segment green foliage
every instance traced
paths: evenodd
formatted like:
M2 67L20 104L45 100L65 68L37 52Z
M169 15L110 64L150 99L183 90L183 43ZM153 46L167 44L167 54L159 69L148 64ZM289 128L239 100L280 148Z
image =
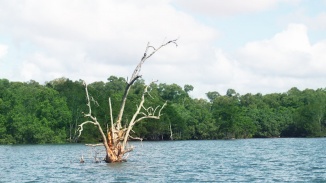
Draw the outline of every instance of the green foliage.
M240 95L233 89L228 89L224 96L215 91L206 92L207 99L193 99L188 94L194 89L192 85L184 85L183 88L176 84L152 83L149 89L151 95L146 95L145 107L157 107L167 101L168 105L163 110L160 120L147 119L135 125L133 136L142 138L146 140L169 140L171 135L170 126L175 140L192 139L220 139L266 137L319 137L326 136L326 89L320 89L314 90L308 89L301 91L294 87L284 93L274 93L265 95L259 94L250 94ZM53 143L76 142L77 134L76 130L79 124L84 121L83 112L87 113L88 109L86 105L85 89L82 81L72 81L66 78L59 78L42 85L34 81L24 82L11 82L6 79L0 79L0 144L33 143ZM126 85L126 79L114 76L110 76L106 82L95 82L88 85L89 93L92 100L92 111L105 131L110 125L110 118L108 98L111 98L113 109L113 116L117 116ZM128 96L123 118L122 125L127 125L133 115L140 100L145 84L144 80L136 80ZM101 138L96 127L91 125L86 125L82 135L78 140L84 142L98 142Z
M3 132L0 136L0 144L10 143L62 143L66 141L66 128L68 123L71 119L71 113L67 106L66 100L60 96L58 92L53 89L39 85L36 81L32 81L25 83L15 82L9 83L2 80L0 85L3 86L3 82L6 82L5 95L2 91L2 97L0 101L0 106L1 110L0 115L0 131Z

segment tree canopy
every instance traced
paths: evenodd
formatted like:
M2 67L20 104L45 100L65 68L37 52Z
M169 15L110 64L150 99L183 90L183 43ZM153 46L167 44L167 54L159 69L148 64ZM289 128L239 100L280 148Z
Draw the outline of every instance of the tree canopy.
M263 95L259 93L255 94L248 93L241 95L233 89L228 89L223 96L214 90L206 93L207 99L192 98L190 94L194 87L189 84L182 87L176 84L154 83L149 87L152 98L146 102L153 106L160 105L167 100L167 105L164 109L160 120L147 119L135 125L134 130L136 135L146 140L170 140L172 129L174 140L201 139L257 138L279 137L319 137L326 136L326 88L300 90L294 87L283 93L274 93ZM84 142L97 142L101 139L94 126L85 126L86 133L78 139L76 132L78 125L83 121L82 112L87 110L83 82L79 81L73 81L67 78L59 78L42 85L33 80L26 82L12 82L6 79L0 79L0 144L47 143ZM94 114L102 124L102 126L110 126L110 117L108 100L109 96L112 101L113 113L118 115L126 81L123 77L110 76L107 81L93 82L88 85L89 93L100 106L92 108ZM128 125L128 120L132 116L141 97L145 82L141 79L136 81L129 94L122 125Z

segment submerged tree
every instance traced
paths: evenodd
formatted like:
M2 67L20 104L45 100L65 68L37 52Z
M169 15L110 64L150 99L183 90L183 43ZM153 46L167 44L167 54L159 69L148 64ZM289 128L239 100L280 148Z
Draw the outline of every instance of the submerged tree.
M161 106L151 107L145 107L144 104L145 100L145 96L150 96L149 91L149 85L145 86L142 94L140 102L137 107L135 112L130 120L128 124L122 125L122 121L125 107L128 95L131 87L141 76L140 74L141 68L145 61L153 55L159 50L163 47L169 44L174 44L177 46L176 40L170 40L156 48L152 46L148 43L145 50L144 54L140 62L136 67L129 81L127 81L124 93L121 104L119 113L115 122L113 122L111 102L110 98L109 98L111 125L110 129L105 133L102 128L96 117L92 114L91 101L96 101L88 94L87 84L85 84L85 89L87 101L88 111L89 112L83 115L88 119L80 124L78 130L80 136L83 130L83 126L87 124L93 124L98 127L98 129L101 135L106 152L105 162L109 163L127 161L124 157L126 153L132 151L133 147L128 145L127 143L129 139L141 139L130 135L135 124L145 119L160 119L162 109L166 106L166 102Z

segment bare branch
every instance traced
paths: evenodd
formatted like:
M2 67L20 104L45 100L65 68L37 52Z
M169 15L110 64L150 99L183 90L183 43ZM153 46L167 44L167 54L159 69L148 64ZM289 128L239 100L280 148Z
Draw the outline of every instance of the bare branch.
M86 92L87 104L86 105L88 106L89 110L88 114L90 115L91 113L91 108L89 96L86 82L84 80L85 92Z
M147 115L143 112L138 113L141 114L145 116Z
M121 127L121 121L123 116L125 105L129 91L131 86L137 79L141 77L139 74L141 70L142 64L149 58L153 55L159 50L163 47L166 46L171 43L176 45L177 47L177 42L176 44L177 39L174 39L162 44L156 50L155 47L151 46L149 42L148 43L145 50L144 54L138 65L136 67L130 79L129 84L128 82L123 97L121 105L119 114L117 120L116 125L119 130ZM150 47L154 51L149 52Z
M98 106L99 106L98 102L91 96L91 99L94 104Z
M112 110L111 99L109 96L109 102L110 114L111 124L111 128L113 128L113 119Z
M155 116L145 116L141 117L136 120L135 119L135 123L137 123L145 119L159 119L159 117Z
M149 91L148 94L153 100L154 98L150 93Z
M160 119L162 109L166 106L167 102L165 102L163 106L160 109L157 115L155 115L155 113L153 111L156 111L158 107L155 108L155 110L153 110L153 107L151 107L145 108L144 105L145 100L145 96L148 92L148 87L151 85L146 85L148 86L145 86L139 105L138 104L137 109L132 118L129 124L128 128L126 132L126 136L124 137L123 146L123 148L126 144L129 137L130 132L135 124L141 121L142 120L151 118L152 119ZM137 119L138 114L142 114L145 115ZM148 113L146 114L145 112L141 112L141 109L143 109Z
M156 50L154 46L148 46L148 48L151 48L155 51Z
M89 94L88 91L87 85L84 81L86 97L87 101L87 105L89 109L89 113L88 114L84 114L84 117L92 119L87 121L86 121L79 125L79 131L78 129L79 134L78 138L80 136L83 130L83 126L86 124L93 124L98 127L98 129L100 133L102 136L103 141L103 145L104 145L108 153L110 150L107 141L106 135L104 133L102 128L100 124L97 120L96 117L92 116L92 113Z
M170 134L170 139L173 140L173 134L171 125L171 121L169 124Z
M153 114L155 114L156 110L161 106L157 106L154 111Z
M161 112L163 108L167 105L167 100L163 105L159 111L158 116L161 116Z
M129 134L129 138L136 140L144 141L143 140L143 138L137 137L133 137L130 135Z
M114 126L113 121L112 109L111 100L109 96L109 103L110 113L111 125L111 129L110 127L113 141L112 142L114 143L116 139L116 133L115 135L116 131L116 130ZM110 140L109 138L108 140Z
M149 56L145 57L145 58L143 62L149 58L153 55L159 50L163 47L171 43L176 45L177 46L178 46L176 42L177 40L176 38L175 40L171 40L163 44L159 47L153 51L149 54L146 54ZM148 42L148 45L146 49L146 52L144 53L147 53L149 47L151 47Z
M79 138L83 130L83 125L90 123L95 125L99 125L95 122L93 121L86 121L81 124L77 126L79 126L78 129L79 134L78 137Z

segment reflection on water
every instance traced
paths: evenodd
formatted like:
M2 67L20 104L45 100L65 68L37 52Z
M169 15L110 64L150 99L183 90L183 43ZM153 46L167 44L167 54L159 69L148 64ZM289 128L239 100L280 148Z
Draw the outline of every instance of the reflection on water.
M0 182L202 182L301 182L326 182L326 138L306 139L280 139L256 139L234 140L198 141L133 142L135 150L129 154L128 162L112 164L100 163L93 163L93 152L91 148L83 145L0 145ZM79 158L83 155L86 163L79 163Z

